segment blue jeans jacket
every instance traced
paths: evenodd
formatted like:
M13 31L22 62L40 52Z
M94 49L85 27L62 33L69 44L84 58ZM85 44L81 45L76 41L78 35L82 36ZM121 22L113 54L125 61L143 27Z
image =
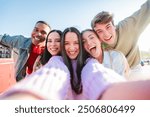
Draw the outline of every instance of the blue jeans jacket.
M16 76L16 80L18 81L24 78L26 74L26 68L25 66L28 59L31 46L32 42L31 43L31 38L27 38L21 35L14 36L10 36L5 34L6 35L0 35L0 43L1 43L8 46L14 51L15 51L17 60L14 61L16 61L15 66Z

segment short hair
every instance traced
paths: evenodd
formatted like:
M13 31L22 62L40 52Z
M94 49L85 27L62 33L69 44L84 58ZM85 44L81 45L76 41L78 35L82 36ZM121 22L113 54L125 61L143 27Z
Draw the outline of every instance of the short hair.
M37 21L35 25L39 23L41 23L46 25L51 29L50 25L45 21L39 20L41 21Z
M72 89L76 92L74 93L80 94L82 91L81 74L81 72L84 65L84 59L83 61L84 56L83 58L84 51L83 53L84 49L82 43L81 35L79 31L79 30L74 27L68 27L70 28L66 28L63 32L61 43L62 52L62 56L65 64L69 70L71 75L71 85ZM71 61L67 55L65 49L65 37L68 32L75 32L73 33L77 34L79 45L79 53L77 57L77 67L76 71L78 80L76 84L74 76L73 73L74 75L73 69L73 65L72 67Z
M103 24L107 23L111 21L113 24L114 26L113 16L114 15L109 12L103 11L99 13L92 19L91 24L92 29L94 29L95 25L98 23Z
M45 49L43 55L42 53L41 61L42 65L45 65L49 60L52 56L50 52L48 51L47 46L48 39L49 35L53 32L57 32L59 34L60 38L60 41L62 36L62 31L58 30L51 30L48 34L46 38ZM61 51L60 53L57 54L60 55Z

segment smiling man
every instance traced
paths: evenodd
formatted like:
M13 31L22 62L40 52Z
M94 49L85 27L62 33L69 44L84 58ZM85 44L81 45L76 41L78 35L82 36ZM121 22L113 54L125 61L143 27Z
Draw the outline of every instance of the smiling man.
M94 29L98 36L105 45L105 47L107 47L115 49L121 51L126 57L131 68L134 68L132 69L139 67L136 65L140 65L140 53L139 48L137 44L140 35L148 25L150 22L150 0L147 0L141 7L141 8L130 16L119 22L118 25L115 26L113 22L113 15L108 12L104 11L97 14L93 19L91 23L92 28Z
M0 43L4 44L4 45L8 46L15 51L17 60L14 61L16 61L15 66L16 76L16 80L18 81L22 79L28 74L32 73L33 67L33 65L37 57L42 54L43 50L44 50L45 42L47 35L50 31L51 29L49 25L44 21L38 21L35 25L35 26L31 34L31 37L29 38L27 38L21 35L14 36L10 36L5 34L6 35L0 35Z

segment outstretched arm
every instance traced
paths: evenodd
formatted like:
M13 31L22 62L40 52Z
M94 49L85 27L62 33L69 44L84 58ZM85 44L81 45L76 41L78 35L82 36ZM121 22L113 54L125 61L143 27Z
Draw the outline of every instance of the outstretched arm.
M55 100L62 99L66 99L69 97L66 97L68 93L71 89L70 82L70 74L67 68L63 62L56 57L52 57L46 65L42 67L38 70L27 77L23 80L19 82L13 87L2 95L1 99L24 99L28 98L35 99L48 99ZM26 97L23 97L24 96Z
M99 99L104 100L150 100L150 80L140 81L141 80L137 81L132 81L119 83L115 83L113 84L109 87L107 89Z

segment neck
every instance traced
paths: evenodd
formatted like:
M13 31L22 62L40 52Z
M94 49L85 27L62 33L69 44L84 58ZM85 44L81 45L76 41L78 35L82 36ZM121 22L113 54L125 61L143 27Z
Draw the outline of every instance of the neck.
M97 59L99 62L100 63L104 62L103 61L103 55L100 55Z

